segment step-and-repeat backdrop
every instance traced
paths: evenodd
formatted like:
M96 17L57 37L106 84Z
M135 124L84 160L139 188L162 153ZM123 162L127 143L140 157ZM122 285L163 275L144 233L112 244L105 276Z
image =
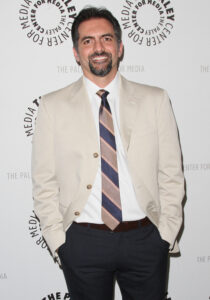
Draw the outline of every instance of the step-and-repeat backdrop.
M20 0L6 1L0 0L0 73L1 98L0 121L1 141L0 170L1 189L0 214L0 299L5 300L44 300L69 299L62 272L52 259L42 235L38 221L33 211L30 169L31 145L37 112L42 95L65 86L79 78L83 74L74 60L70 35L72 23L76 14L86 5L106 6L118 19L122 27L125 50L124 59L120 66L121 73L128 79L165 88L169 93L179 129L186 183L187 198L184 204L185 220L180 240L181 256L170 258L170 273L167 300L210 300L210 240L209 236L210 220L209 216L210 206L210 83L210 20L209 16L210 4L209 0L155 0L91 0ZM122 300L117 284L114 292L116 300Z

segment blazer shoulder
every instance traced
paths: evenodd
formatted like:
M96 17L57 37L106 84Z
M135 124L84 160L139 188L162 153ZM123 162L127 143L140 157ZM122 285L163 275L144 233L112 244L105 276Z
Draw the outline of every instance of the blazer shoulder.
M76 81L72 83L67 86L60 89L46 94L42 96L42 101L47 105L56 105L59 101L59 103L64 101L64 102L68 100L69 101L74 98L75 94L81 89L82 83L83 82L82 77Z
M140 96L144 96L144 97L149 95L150 96L162 96L166 92L165 90L159 87L149 85L131 81L127 79L122 76L122 82L123 84L130 93L135 95L136 97Z

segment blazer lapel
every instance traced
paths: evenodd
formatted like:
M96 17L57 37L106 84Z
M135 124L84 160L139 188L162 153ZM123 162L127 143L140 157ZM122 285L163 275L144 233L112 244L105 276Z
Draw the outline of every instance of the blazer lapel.
M119 93L120 101L120 129L121 137L126 153L128 150L130 141L133 127L134 127L135 121L137 114L137 105L136 100L133 96L132 98L131 92L129 86L129 82L122 76L120 76L120 95Z
M85 147L82 149L93 149L96 151L99 149L98 136L96 128L92 111L90 103L88 97L88 95L83 82L83 78L81 78L76 82L75 87L75 93L73 97L73 101L71 101L71 106L73 109L74 114L73 116L75 125L78 126L78 134L82 132L83 139L80 143Z

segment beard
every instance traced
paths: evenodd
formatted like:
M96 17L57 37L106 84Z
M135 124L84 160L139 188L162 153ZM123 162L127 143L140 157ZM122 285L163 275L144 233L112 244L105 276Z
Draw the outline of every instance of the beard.
M104 51L104 52L99 53L95 52L95 53L89 56L89 66L90 70L94 75L102 77L106 76L112 69L112 56L111 54ZM103 66L100 66L100 62L98 63L96 63L92 62L92 59L99 56L103 56L107 57L107 62L103 63L102 62ZM93 65L95 64L96 66Z

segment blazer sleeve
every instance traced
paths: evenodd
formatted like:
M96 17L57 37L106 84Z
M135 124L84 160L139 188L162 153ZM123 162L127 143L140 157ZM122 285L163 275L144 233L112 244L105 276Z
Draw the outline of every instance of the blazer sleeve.
M50 114L47 105L51 101L48 101L50 96L44 96L40 102L38 114L36 121L36 126L32 144L32 179L33 189L34 209L36 214L40 221L42 233L54 257L57 257L56 250L59 246L65 242L65 233L63 227L63 218L59 210L59 184L56 175L55 161L54 144L54 122L53 113Z
M184 178L182 170L182 158L177 127L169 98L166 92L163 90L163 96L159 108L157 120L158 124L159 150L159 163L158 174L159 196L161 211L158 228L163 239L170 243L170 249L173 249L176 239L178 233L182 223L182 202L184 194Z

